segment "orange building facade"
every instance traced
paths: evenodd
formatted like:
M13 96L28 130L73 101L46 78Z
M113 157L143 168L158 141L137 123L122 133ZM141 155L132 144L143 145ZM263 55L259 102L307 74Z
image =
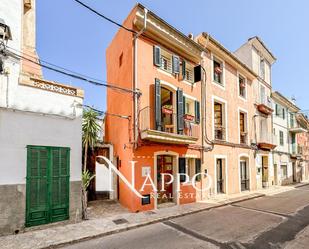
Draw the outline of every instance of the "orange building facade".
M141 5L137 5L131 12L124 23L126 27L139 32L144 28L143 32L138 36L120 28L106 52L107 68L107 80L127 89L134 89L141 94L130 94L108 89L107 94L107 112L130 116L130 120L122 120L107 114L106 121L106 142L114 144L114 155L118 161L117 166L120 171L130 182L135 181L135 187L139 192L149 173L158 191L155 195L153 189L149 184L140 193L147 198L142 199L136 196L123 182L119 180L118 200L133 212L157 208L161 204L170 202L177 204L195 202L198 197L197 191L182 177L177 181L177 173L187 173L190 177L201 172L202 164L202 143L201 134L202 130L201 103L201 81L197 81L200 73L194 78L194 67L201 63L203 49L195 42L175 29L151 12L147 13L146 29L144 26L145 10ZM171 184L163 184L162 178L168 183L172 178L161 173L172 174L175 180ZM132 176L132 165L131 161L135 161L135 171ZM197 177L197 182L201 182L201 177ZM165 191L160 190L164 186Z
M266 160L272 148L261 146L260 138L262 133L272 133L269 113L265 114L258 110L257 98L261 95L259 76L250 63L245 63L205 32L195 37L183 34L156 15L137 3L122 25L131 30L119 29L106 52L107 74L108 82L134 92L130 93L111 89L107 89L107 112L130 117L125 119L110 115L106 115L106 127L105 142L113 144L115 161L119 170L145 198L137 197L122 180L118 181L118 198L121 204L134 212L155 209L167 203L182 204L204 200L218 194L233 194L245 191L251 191L261 188L267 166L272 164L272 160ZM259 119L265 119L267 130L259 128L264 123ZM149 173L157 192L155 192L148 179ZM265 168L261 169L259 158L263 158ZM189 175L189 180L177 174L180 173ZM175 180L171 183L165 184L171 180L171 174ZM249 55L251 50L244 50ZM143 186L146 180L148 185Z

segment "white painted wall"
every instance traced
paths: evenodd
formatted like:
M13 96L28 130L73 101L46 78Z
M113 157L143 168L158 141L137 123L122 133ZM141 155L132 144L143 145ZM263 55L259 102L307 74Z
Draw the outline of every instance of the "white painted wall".
M5 75L0 75L0 166L1 170L0 179L0 185L5 184L20 184L25 183L26 171L26 145L33 145L71 147L71 164L70 181L81 180L81 160L82 156L81 141L81 124L82 108L77 106L82 104L83 99L78 97L68 96L18 84L19 83L20 67L20 61L8 56L5 60L5 68L7 68L9 73ZM4 19L6 24L10 26L13 40L8 42L8 46L21 51L21 36L23 0L0 0L0 17Z
M43 116L35 114L28 114L20 112L15 112L4 110L0 110L0 167L2 171L0 175L0 185L7 184L25 184L27 155L27 145L38 145L51 146L70 147L70 181L81 180L81 160L82 156L81 151L81 116L73 120L48 116Z

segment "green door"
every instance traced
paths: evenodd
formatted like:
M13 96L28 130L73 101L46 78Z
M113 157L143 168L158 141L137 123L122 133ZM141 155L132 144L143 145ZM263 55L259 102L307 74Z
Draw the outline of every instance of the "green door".
M44 224L69 219L69 164L70 152L69 148L38 146L27 146L27 170L26 193L26 226L31 226Z

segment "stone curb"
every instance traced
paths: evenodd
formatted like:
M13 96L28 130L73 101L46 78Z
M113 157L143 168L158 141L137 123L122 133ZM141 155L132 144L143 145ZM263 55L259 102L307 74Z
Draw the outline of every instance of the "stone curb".
M172 219L178 218L187 215L189 215L213 209L218 208L237 203L262 197L266 196L266 194L257 194L253 196L249 196L238 200L234 200L228 201L228 200L224 203L209 207L202 208L195 210L182 213L181 214L171 215L167 217L158 218L150 221L144 222L137 224L128 225L127 227L116 229L86 237L78 239L74 239L70 241L65 242L61 242L57 244L52 245L45 247L41 247L37 249L44 249L59 248L68 245L76 244L77 243L90 240L92 239L104 237L110 235L127 231L131 230L145 226L162 222Z
M293 188L301 188L301 187L309 185L309 183L302 183L298 185Z

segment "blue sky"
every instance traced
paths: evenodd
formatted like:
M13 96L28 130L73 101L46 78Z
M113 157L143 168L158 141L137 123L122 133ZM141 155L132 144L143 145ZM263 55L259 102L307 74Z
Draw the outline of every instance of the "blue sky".
M269 0L249 1L245 0L223 1L198 0L192 1L177 0L172 1L160 0L153 1L147 0L140 2L185 34L192 33L196 35L204 30L209 33L231 51L235 51L240 46L250 37L258 34L277 58L277 62L274 64L272 74L273 89L279 91L287 97L295 96L300 109L309 109L309 86L307 77L309 52L309 34L308 30L309 18L308 12L309 8L309 1L303 0L288 1L276 0ZM51 0L49 1L37 1L37 49L40 57L44 60L92 77L105 80L106 76L105 50L119 27L102 19L78 5L72 0ZM105 89L95 86L45 70L44 71L45 78L82 87L85 91L85 103L105 111ZM121 24L137 1L130 0L115 0L111 1L103 0L82 0L87 4Z

